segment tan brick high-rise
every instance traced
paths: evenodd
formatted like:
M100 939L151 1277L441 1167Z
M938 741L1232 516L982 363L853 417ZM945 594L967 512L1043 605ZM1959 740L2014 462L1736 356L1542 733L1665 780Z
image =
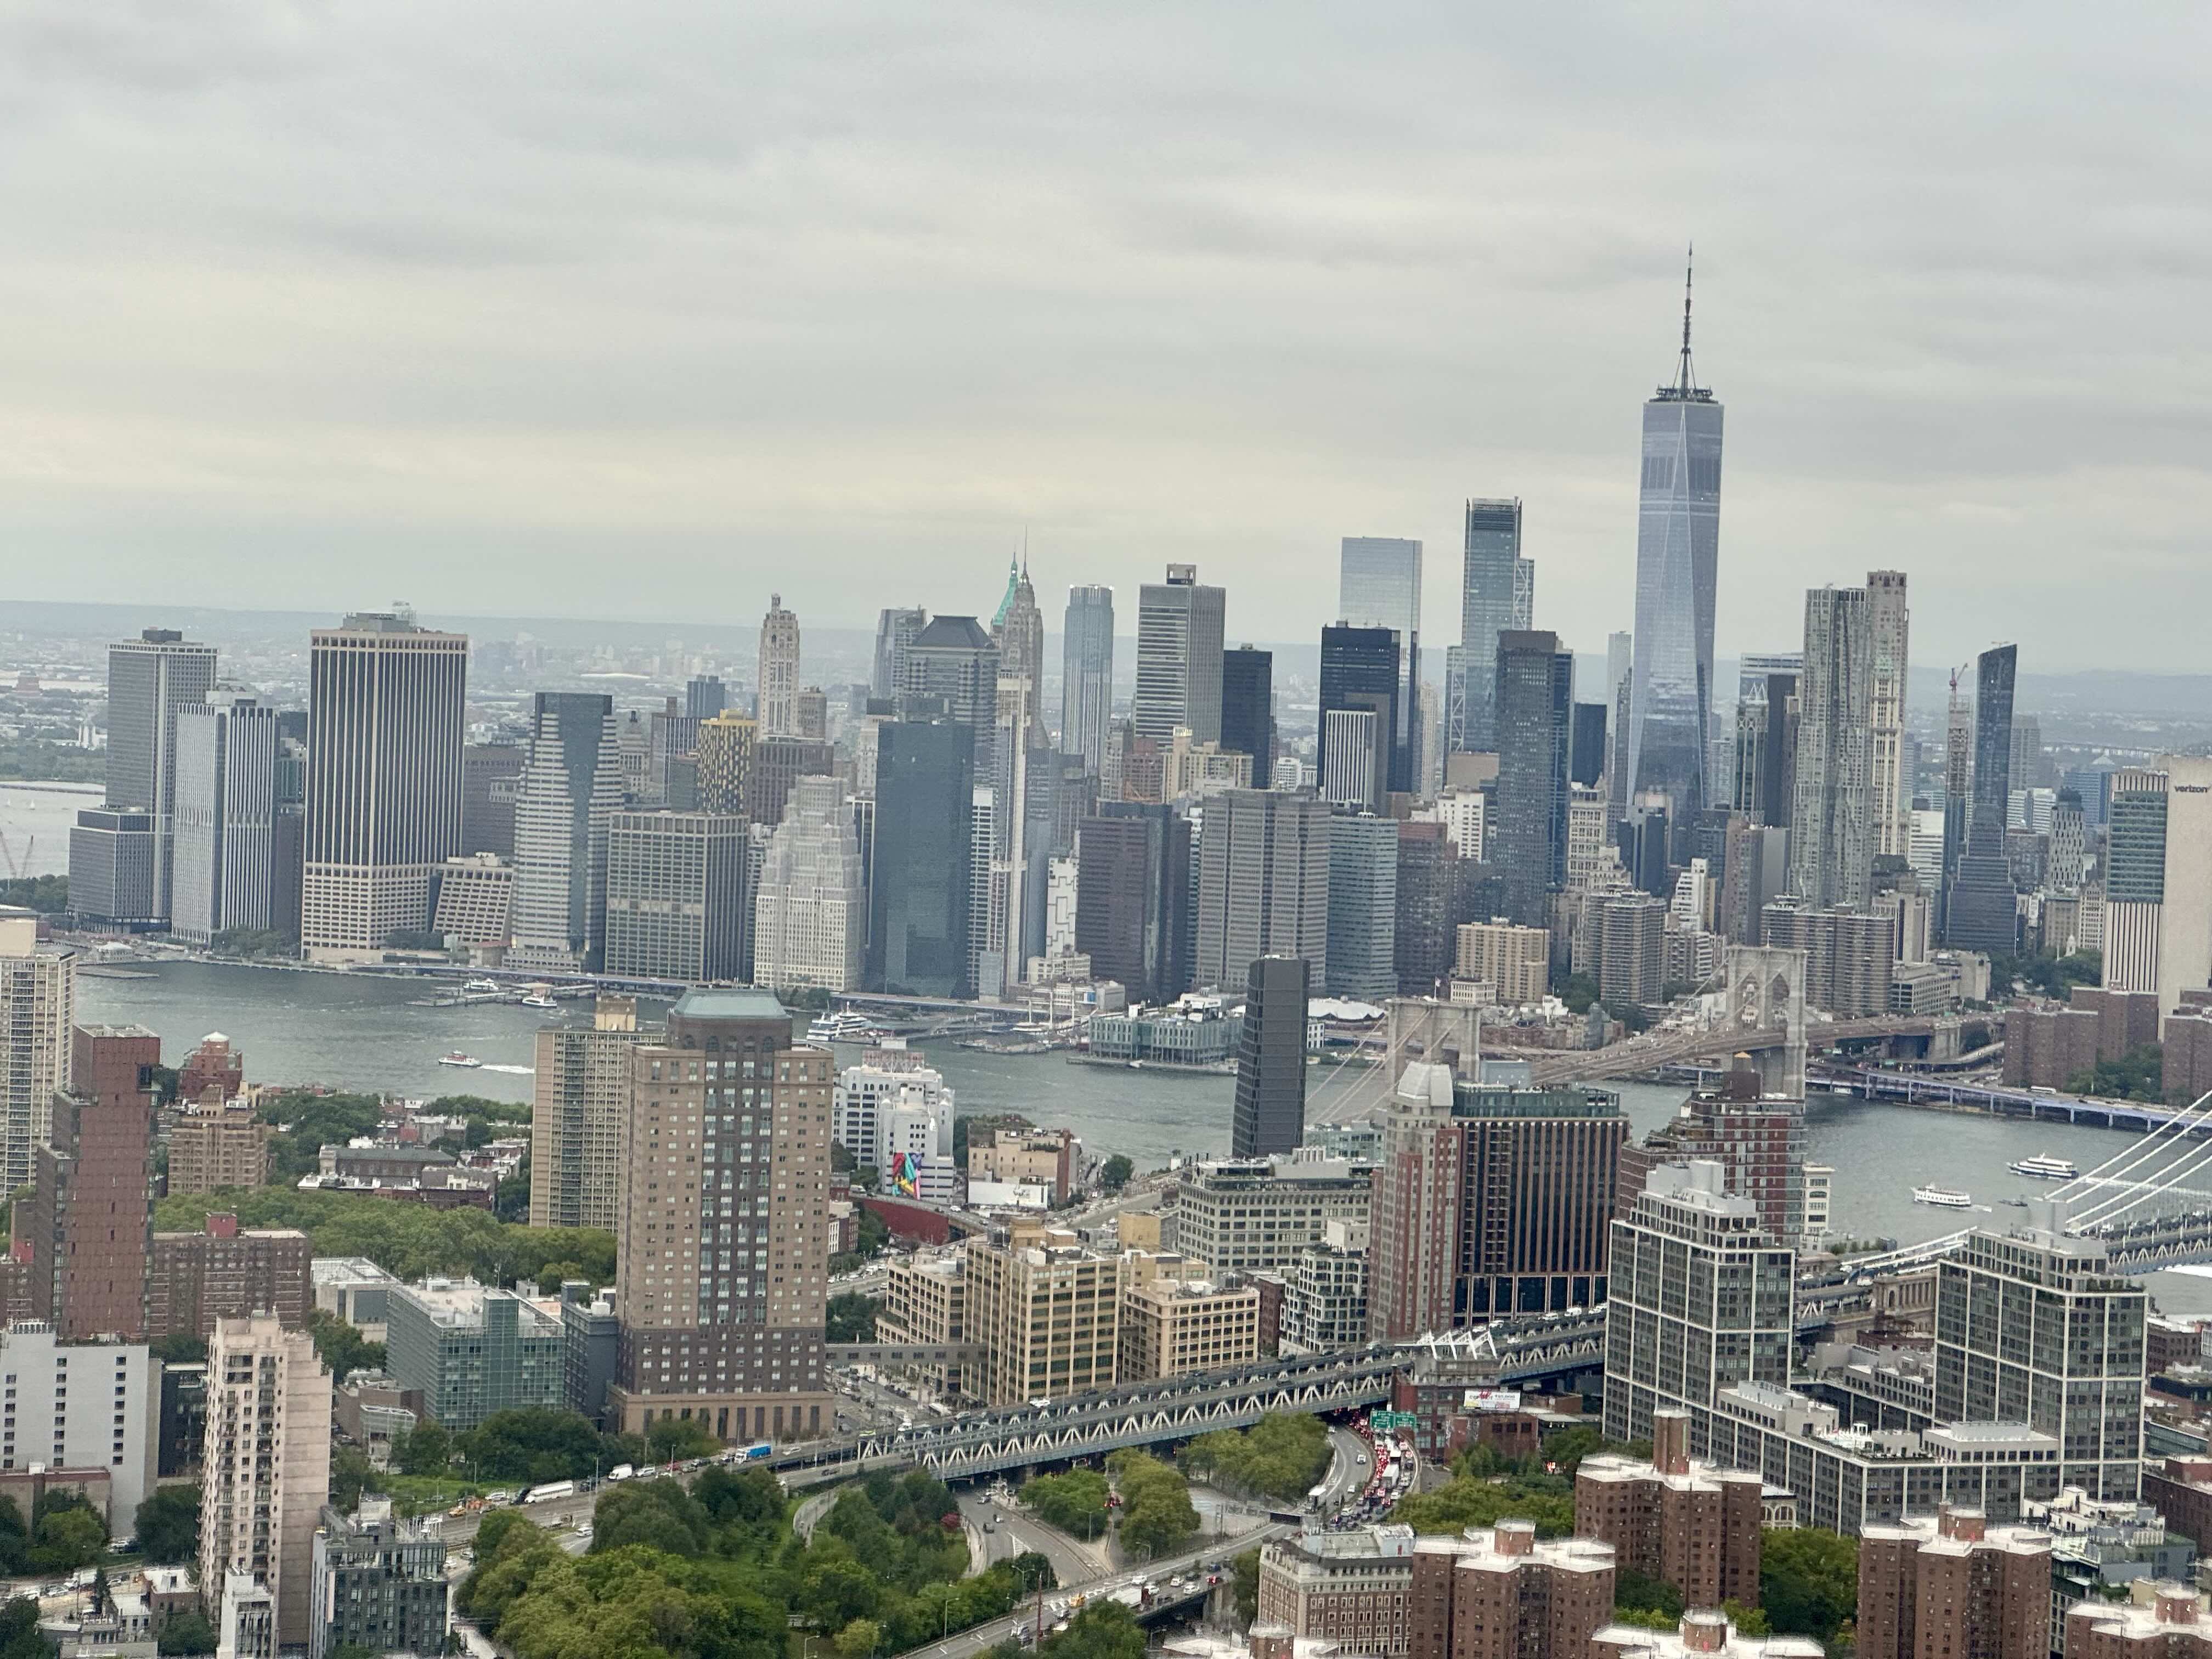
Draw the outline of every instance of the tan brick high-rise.
M1408 1610L1408 1659L1583 1659L1590 1637L1608 1622L1613 1606L1615 1559L1611 1547L1585 1539L1539 1542L1529 1522L1504 1521L1493 1529L1470 1528L1462 1537L1423 1537L1415 1543Z
M1713 1608L1730 1601L1747 1607L1759 1605L1763 1482L1757 1474L1722 1471L1691 1460L1688 1449L1689 1415L1680 1410L1660 1410L1652 1418L1653 1456L1649 1463L1614 1456L1587 1457L1577 1470L1575 1495L1575 1532L1613 1546L1619 1565L1676 1587L1687 1607Z
M2049 1534L2021 1526L1990 1527L1982 1510L1946 1506L1936 1516L1868 1527L1860 1538L1857 1623L1859 1659L2046 1659L2050 1650L2051 1541Z
M825 1049L793 1047L791 1017L769 992L696 987L676 1002L661 1039L632 1049L630 1096L621 1150L617 1273L621 1340L608 1401L611 1428L640 1433L664 1415L698 1421L724 1440L808 1438L832 1431L835 1396L824 1387L823 1345L830 1249L828 1212L833 1056Z

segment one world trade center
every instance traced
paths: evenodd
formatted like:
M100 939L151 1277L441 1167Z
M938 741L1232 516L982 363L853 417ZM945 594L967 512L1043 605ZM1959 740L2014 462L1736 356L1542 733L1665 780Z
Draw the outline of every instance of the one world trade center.
M1690 295L1686 281L1679 372L1673 385L1661 387L1644 408L1632 665L1627 767L1636 795L1664 794L1671 825L1685 826L1710 798L1705 775L1712 684L1717 533L1723 448L1723 406L1696 383L1690 348Z

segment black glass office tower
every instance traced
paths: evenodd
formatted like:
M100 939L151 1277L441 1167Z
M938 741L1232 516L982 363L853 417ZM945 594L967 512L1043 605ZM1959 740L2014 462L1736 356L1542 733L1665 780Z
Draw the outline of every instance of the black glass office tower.
M1503 632L1527 629L1531 624L1534 564L1521 556L1522 501L1515 499L1469 499L1465 512L1461 642L1456 656L1457 677L1447 692L1447 745L1455 752L1489 752L1496 747L1495 696L1498 641Z
M1577 703L1573 706L1571 748L1570 773L1571 781L1579 787L1594 787L1599 783L1607 759L1608 708L1604 703Z
M1398 739L1402 641L1395 629L1336 623L1323 628L1321 656L1321 718L1325 729L1328 713L1337 710L1372 712L1376 717L1378 740L1388 744L1385 789L1409 793L1414 787L1412 745Z
M1224 750L1249 754L1253 760L1251 787L1262 789L1272 787L1272 753L1275 733L1272 700L1272 653L1247 646L1224 652L1220 747Z
M1190 824L1170 805L1109 801L1080 823L1074 946L1090 956L1094 977L1121 981L1133 1002L1170 1003L1188 988L1191 944Z
M2018 906L2006 848L2006 830L2008 823L2016 646L2008 645L1981 653L1978 660L1972 803L1963 852L1954 876L1947 913L1947 942L1957 948L2010 953L2018 949Z
M947 720L905 720L884 724L878 734L874 855L872 868L866 981L874 989L947 998L972 996L969 943L974 829L974 735L968 725Z
M1303 957L1270 955L1249 963L1232 1123L1232 1157L1245 1158L1291 1152L1304 1141L1305 1091L1305 1046L1310 966Z
M1553 632L1514 630L1499 635L1495 700L1499 766L1497 781L1497 827L1491 842L1491 860L1502 867L1510 916L1524 926L1548 925L1548 897L1565 885L1572 660Z

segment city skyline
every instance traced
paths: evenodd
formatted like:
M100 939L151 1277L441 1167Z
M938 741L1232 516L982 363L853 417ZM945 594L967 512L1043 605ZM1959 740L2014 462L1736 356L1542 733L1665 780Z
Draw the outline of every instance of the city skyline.
M39 342L15 367L0 416L38 434L6 518L25 595L143 592L156 604L227 589L311 610L358 606L357 574L472 612L549 588L568 615L641 616L678 586L739 621L776 585L801 617L856 625L854 589L902 587L917 565L957 577L979 611L1025 525L1047 611L1068 581L1133 588L1163 563L1195 562L1243 602L1230 623L1239 637L1298 637L1303 593L1344 536L1396 536L1452 548L1467 496L1521 496L1547 593L1582 598L1595 635L1629 623L1631 400L1661 379L1682 246L1701 248L1700 353L1737 408L1727 538L1761 554L1720 584L1717 638L1756 649L1785 638L1802 591L1871 546L1914 577L1922 658L1957 660L2004 636L2039 663L2186 663L2181 622L2212 579L2184 556L2207 489L2193 431L2191 249L2165 161L2201 118L2162 78L2188 51L2087 52L2055 8L1987 40L1974 24L1932 38L1871 14L1832 37L1783 20L1710 59L1703 32L1541 17L1501 33L1458 20L1411 19L1407 50L1333 42L1333 93L1259 71L1242 22L1202 9L1182 18L1173 70L1120 73L1131 47L1100 21L997 12L902 24L935 47L890 96L831 96L885 49L874 21L755 15L716 29L677 7L685 73L653 40L556 28L525 94L475 76L471 32L445 33L427 55L406 8L288 29L242 7L145 77L121 33L21 40L70 97L28 99L13 207L38 258L21 275ZM1768 95L1706 100L1693 132L1660 118L1705 80ZM1346 125L1351 88L1399 112L1382 129ZM308 89L350 119L343 139L307 118ZM1297 62L1315 44L1304 21L1271 45ZM1473 82L1505 89L1475 109L1439 92ZM1424 636L1452 636L1433 598Z

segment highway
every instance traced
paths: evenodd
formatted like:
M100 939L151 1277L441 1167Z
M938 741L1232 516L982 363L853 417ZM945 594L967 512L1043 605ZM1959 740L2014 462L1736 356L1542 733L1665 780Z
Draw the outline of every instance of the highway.
M1062 1585L1084 1583L1108 1572L1110 1564L1104 1539L1087 1544L1017 1507L1010 1497L997 1496L989 1488L978 1488L958 1497L961 1515L969 1529L971 1548L977 1551L975 1571L1031 1550L1046 1557L1051 1563L1056 1582ZM988 1534L981 1530L987 1523L994 1529Z

